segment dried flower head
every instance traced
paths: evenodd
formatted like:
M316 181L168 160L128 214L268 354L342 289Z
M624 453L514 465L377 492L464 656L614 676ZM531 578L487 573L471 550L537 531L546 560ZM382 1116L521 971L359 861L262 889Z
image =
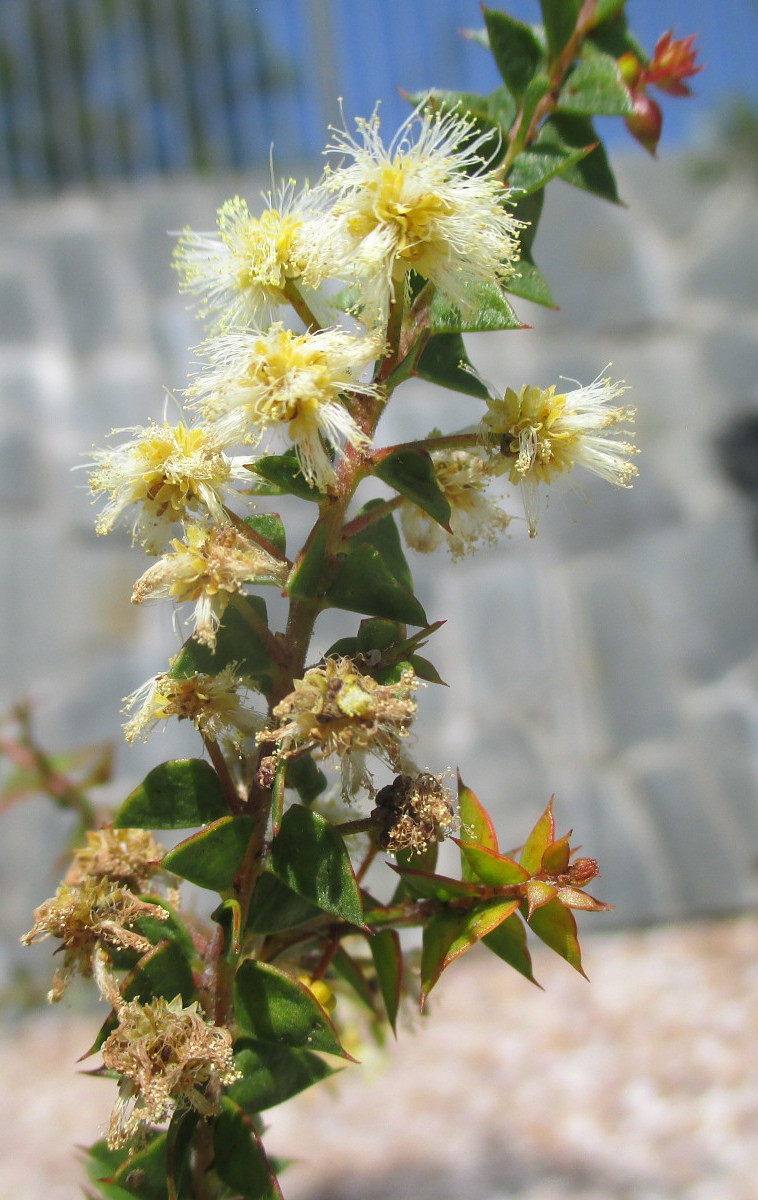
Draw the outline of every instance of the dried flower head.
M409 501L403 501L401 508L401 524L408 545L419 553L433 552L445 540L453 558L459 558L475 549L482 543L492 543L511 521L497 501L487 496L486 491L492 480L493 468L491 460L481 452L466 449L434 450L431 455L438 485L450 506L449 534L421 508Z
M232 594L241 590L246 583L262 580L284 584L287 574L286 564L275 558L232 526L208 528L198 523L187 526L184 542L178 539L171 541L172 550L147 570L134 585L132 602L138 604L148 599L163 597L173 598L177 603L195 602L194 631L199 641L213 648L220 620Z
M278 725L258 734L258 741L278 743L280 754L286 755L305 747L315 747L323 758L335 755L341 758L369 752L392 764L397 761L400 741L407 735L417 707L413 694L418 681L411 670L405 670L397 683L383 685L360 671L352 660L345 658L327 658L322 666L309 669L302 679L294 680L294 689L272 710Z
M218 1098L208 1093L209 1086L230 1085L240 1076L234 1064L231 1033L227 1028L210 1024L200 1012L197 1002L185 1008L180 995L169 1001L160 997L146 1004L136 1000L117 1004L118 1026L103 1043L102 1054L105 1067L120 1074L119 1097L112 1113L107 1142L112 1149L122 1146L149 1125L164 1123L177 1110L192 1108L206 1117L217 1111Z
M629 430L620 427L634 419L634 409L628 406L617 406L612 403L627 389L621 384L599 376L593 383L566 393L556 393L555 384L545 389L525 385L518 394L509 387L502 398L491 398L481 426L484 440L492 443L492 433L499 437L499 456L493 460L494 470L508 472L511 482L520 484L530 533L534 537L537 523L537 488L540 483L550 484L556 476L581 466L617 486L629 487L638 470L630 460L637 450L631 442L620 439L618 435L632 436Z
M75 851L72 864L64 879L66 884L82 884L88 879L107 879L137 893L145 891L152 878L160 869L160 864L165 851L149 831L138 829L116 829L109 827L86 832L86 846Z
M376 806L371 815L375 822L380 846L393 853L404 850L419 854L424 852L430 844L443 841L451 831L455 821L454 806L450 793L443 785L441 777L424 772L416 776L398 775L393 782L380 790L376 797Z
M368 444L368 440L348 410L342 394L346 392L368 396L377 394L374 384L359 381L361 373L375 360L380 346L375 338L355 337L337 328L299 334L275 324L264 334L232 332L209 341L202 352L210 367L189 390L194 402L225 438L257 443L268 428L283 431L296 450L303 473L309 481L323 491L335 479L332 450L346 443L357 448Z
M63 882L53 897L47 900L34 911L34 926L20 939L26 946L51 936L60 939L64 951L63 966L55 972L52 991L47 996L51 1002L60 1000L71 977L77 972L86 977L92 976L94 958L101 946L118 946L146 954L152 943L129 927L140 917L147 916L164 921L168 914L164 908L141 900L127 888L108 879L87 876L80 882Z
M233 481L246 476L242 458L228 458L218 431L202 425L188 426L181 422L176 425L151 423L147 426L114 432L127 432L135 435L118 447L95 451L89 488L95 497L106 495L108 500L98 517L96 528L99 534L108 534L124 511L135 510L133 537L150 553L160 554L168 543L173 526L191 513L210 516L216 522L225 521L222 494Z
M218 210L217 232L205 233L184 229L175 251L174 264L181 278L181 290L201 296L201 315L220 314L217 327L251 326L265 328L288 302L285 292L288 281L293 280L308 298L329 274L334 263L329 244L329 225L324 216L326 197L319 188L306 188L297 194L295 181L290 179L274 193L262 194L265 206L260 216L253 216L245 200L236 195Z
M125 739L130 743L139 738L145 740L159 723L172 717L191 721L203 736L239 746L241 738L254 736L261 726L261 718L243 703L243 696L248 695L248 683L237 671L235 664L229 664L215 675L197 673L179 679L165 672L150 679L125 699L125 711L137 710L124 727Z
M420 107L405 121L388 147L381 140L379 114L357 121L356 137L345 130L333 130L334 140L326 149L350 160L325 177L324 187L336 195L334 210L344 245L343 256L351 262L362 291L362 319L368 323L384 320L390 298L412 268L434 284L465 313L475 307L477 290L484 284L503 283L511 276L518 251L517 237L521 224L505 209L506 191L502 182L488 167L485 150L492 151L489 133L480 133L469 117L455 111L444 114Z

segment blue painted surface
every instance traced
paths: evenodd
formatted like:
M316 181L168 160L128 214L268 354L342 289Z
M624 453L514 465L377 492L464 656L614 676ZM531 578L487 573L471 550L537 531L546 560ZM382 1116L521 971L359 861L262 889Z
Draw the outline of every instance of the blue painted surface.
M273 141L279 163L317 156L326 140L328 122L340 120L336 97L343 96L345 118L369 114L380 98L385 129L392 131L409 112L399 88L417 92L431 85L485 92L500 83L493 62L480 46L458 36L458 29L483 24L477 0L4 0L0 5L0 182L36 189L86 178L102 179L164 171L236 169L265 161ZM649 52L666 27L680 36L697 31L705 69L694 82L694 100L665 99L664 148L699 140L715 105L730 93L742 92L758 103L758 4L753 0L629 0L631 25ZM510 0L509 11L527 21L539 20L538 0ZM606 121L602 132L613 143L628 141L621 122Z

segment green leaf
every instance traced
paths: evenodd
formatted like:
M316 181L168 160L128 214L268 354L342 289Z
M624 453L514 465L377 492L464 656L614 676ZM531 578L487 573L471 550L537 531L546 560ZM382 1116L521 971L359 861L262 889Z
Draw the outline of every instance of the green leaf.
M557 308L550 291L547 282L542 274L529 257L523 255L517 264L514 274L510 276L507 285L509 292L526 300L544 307Z
M497 852L498 846L497 834L490 816L473 791L465 785L459 773L457 778L458 792L458 812L461 830L467 841L485 849ZM470 881L476 878L476 873L461 849L461 870L463 879Z
M426 871L397 866L392 869L399 873L408 894L426 899L435 899L443 902L460 899L472 899L481 894L481 888L474 882L460 881L450 877L432 874Z
M617 60L626 53L632 53L642 64L649 63L649 57L644 48L629 29L627 19L621 9L626 0L599 0L595 12L595 25L584 47L591 43L607 53Z
M439 292L435 292L429 311L429 328L433 334L443 334L520 329L524 327L497 284L493 283L486 283L478 286L472 298L471 311L464 317L459 308L448 300Z
M344 559L336 578L326 594L326 599L331 606L351 611L389 618L418 626L428 625L427 617L419 602L411 592L399 582L378 550L368 544L357 544Z
M268 649L257 631L256 625L267 627L267 607L262 597L249 595L235 597L234 603L227 606L218 629L215 648L211 649L193 637L187 641L172 662L169 675L178 679L188 678L198 673L216 675L226 666L234 664L237 671L261 691L266 692L270 687L271 660ZM250 620L246 619L246 610L250 612Z
M248 815L235 816L227 815L181 842L164 857L163 864L165 868L201 887L221 892L230 888L240 868L252 832L253 822Z
M483 943L496 955L532 982L539 986L533 974L531 957L527 945L526 927L516 912L501 923L498 927L483 938Z
M560 176L592 152L592 145L570 150L557 144L541 144L538 138L532 147L524 150L514 159L508 178L508 183L512 188L520 190L524 196L542 189L554 176ZM512 280L508 280L509 289Z
M595 51L591 56L583 57L568 75L558 97L557 109L562 112L584 115L625 116L632 111L631 97L614 58L600 51Z
M189 962L193 962L197 954L190 932L174 911L165 900L158 896L151 895L146 898L153 904L167 912L168 916L164 921L150 916L143 916L137 919L134 925L135 929L149 940L154 945L167 940L173 942L177 948Z
M384 652L397 643L402 641L404 632L402 625L397 622L380 618L372 618L360 622L356 643L356 651L361 654L366 655L375 650Z
M258 1042L323 1052L354 1060L340 1044L333 1025L310 991L285 972L271 965L252 960L245 960L237 972L234 988L236 1018L242 1031Z
M363 927L363 914L360 893L344 841L335 828L321 815L300 805L292 805L284 815L279 834L273 839L269 864L270 871L284 884L309 903L322 910L357 926Z
M544 61L544 50L531 28L504 12L484 8L483 12L489 43L497 68L512 94L520 100L529 83Z
M616 15L623 7L627 0L596 0L595 10L593 19L595 24L598 25Z
M265 489L257 489L263 494L291 494L300 498L320 503L323 499L323 495L308 483L302 472L295 452L291 450L282 455L275 455L263 457L248 465L248 469L267 483L269 487Z
M378 551L394 578L409 591L413 591L413 581L410 569L404 554L400 535L392 515L387 515L376 520L365 529L356 534L350 539L353 545L370 545ZM383 504L382 500L377 499L368 502L360 509L358 515L360 516Z
M395 1033L401 993L403 970L403 957L398 932L392 929L385 929L377 932L368 940L379 985L390 1025Z
M427 451L412 448L398 450L381 459L374 471L375 475L389 486L421 508L445 529L449 529L451 513L450 506L439 486L432 459Z
M538 937L586 978L581 961L581 952L578 939L576 922L571 911L562 905L557 898L534 910L529 920L530 927Z
M536 823L529 835L521 853L520 862L530 876L539 872L541 868L543 855L555 838L555 824L552 809L552 797L546 808Z
M332 961L332 966L335 971L352 989L363 1004L372 1014L376 1015L376 1011L371 988L361 967L349 953L340 945L337 950Z
M235 1061L243 1077L227 1091L230 1099L242 1108L254 1114L282 1103L305 1089L335 1073L335 1069L311 1051L251 1041L242 1039L235 1045Z
M265 871L259 876L253 895L249 912L248 927L252 933L265 934L282 932L308 923L322 916L321 910L308 903L269 872Z
M596 143L596 148L577 162L564 168L561 173L561 178L573 185L614 203L620 203L615 180L607 155L589 118L563 113L554 113L542 127L534 145L560 147L566 151L586 148L591 143Z
M322 521L315 529L291 573L287 585L287 591L290 597L301 599L314 599L318 594L323 582L326 559L327 533L326 525Z
M423 656L413 654L409 656L408 660L415 674L419 679L442 686L448 686L442 678L433 663Z
M305 805L310 805L325 789L327 785L326 775L317 766L311 754L302 754L296 758L286 760L286 786L295 789Z
M245 518L245 523L256 533L276 549L284 556L286 552L286 531L280 515L274 513L255 514Z
M253 1124L249 1117L228 1096L221 1100L221 1110L213 1125L215 1169L220 1179L246 1200L282 1200L282 1193Z
M581 0L540 0L540 4L550 58L554 60L559 56L575 31L578 17L581 6Z
M440 386L484 400L488 397L487 389L477 376L464 368L471 365L460 333L439 334L430 337L420 356L415 369L415 374L420 377Z
M228 809L217 775L208 762L198 759L183 759L164 762L150 771L143 781L126 799L116 813L113 824L115 828L174 829L196 827L228 813Z
M551 82L547 74L539 74L531 80L525 94L522 104L522 115L520 130L519 145L523 143L533 117L540 102L551 90Z
M463 913L443 912L431 918L423 934L421 976L421 1007L444 969L512 915L518 906L518 900L495 900L484 901Z
M479 880L489 886L498 887L510 887L527 881L530 877L530 873L513 860L490 849L458 841L461 852L464 877Z
M167 1135L163 1133L152 1139L148 1145L143 1148L132 1151L112 1174L112 1184L123 1190L125 1195L138 1197L143 1200L166 1200L167 1194L166 1178L167 1166ZM131 1180L139 1180L139 1186L135 1187Z

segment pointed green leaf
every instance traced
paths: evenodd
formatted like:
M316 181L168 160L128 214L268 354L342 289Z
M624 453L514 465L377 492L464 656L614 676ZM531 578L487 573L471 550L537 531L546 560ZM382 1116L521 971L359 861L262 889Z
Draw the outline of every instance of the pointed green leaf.
M575 31L581 5L581 0L540 0L540 4L548 47L551 60L557 59Z
M248 926L251 932L259 934L279 933L309 923L323 916L322 911L299 896L268 871L259 876L253 895L249 913Z
M175 944L180 953L191 963L196 959L197 952L189 930L165 899L158 896L149 895L145 898L168 914L166 919L162 920L149 916L141 916L134 924L134 928L154 945L165 940Z
M559 111L588 116L626 116L632 111L631 97L614 58L600 51L596 51L581 60L568 75L559 95L557 107Z
M324 523L320 522L306 544L304 551L291 572L287 585L287 591L290 597L301 599L312 599L317 596L322 585L326 561L327 529Z
M311 754L302 754L296 758L286 760L286 786L295 789L305 805L309 805L327 788L327 779L323 771L318 768Z
M535 144L541 147L557 146L566 151L584 149L591 144L595 144L595 149L561 171L561 178L573 185L614 203L620 203L615 180L607 155L589 118L565 113L555 113L543 124Z
M267 608L262 596L237 596L233 604L227 606L218 629L215 648L211 649L193 637L187 640L177 656L173 659L169 673L172 678L184 679L199 673L214 675L230 664L234 664L236 671L264 693L270 686L271 661L269 652L258 631L259 627L267 628Z
M353 1060L341 1045L333 1025L310 991L288 974L276 967L252 960L245 960L237 972L234 988L236 1018L242 1032L259 1042L329 1053Z
M419 357L415 370L416 375L440 386L481 399L487 399L488 394L487 388L475 374L465 368L471 366L460 332L431 336Z
M529 83L544 61L544 49L530 27L501 11L484 8L483 13L491 51L500 74L514 96L521 98Z
M163 1132L149 1142L147 1146L133 1150L111 1176L112 1184L124 1190L124 1194L146 1200L166 1200L167 1194L166 1180L167 1166L167 1135ZM139 1180L138 1188L133 1187L132 1180Z
M213 1127L215 1170L222 1182L232 1188L235 1194L250 1200L282 1200L282 1193L251 1119L228 1097L224 1097Z
M303 499L310 500L320 503L323 498L322 494L308 483L303 474L294 451L290 451L284 454L263 457L248 465L248 469L270 486L257 489L263 494L291 494Z
M228 1094L231 1100L250 1113L258 1113L281 1103L323 1079L335 1073L335 1069L311 1051L245 1040L240 1040L235 1047L235 1061L243 1077L229 1089Z
M433 462L428 452L418 449L400 449L388 455L377 464L374 473L385 483L420 507L444 528L448 529L451 513L450 506L439 486Z
M541 880L533 880L528 883L525 889L525 896L528 906L527 920L530 920L536 910L542 907L558 896L558 889L553 885Z
M326 599L331 606L355 612L384 617L418 626L428 625L427 617L419 602L411 592L398 581L377 549L367 544L357 544L344 559L336 578L326 594Z
M451 334L458 333L518 329L525 328L496 283L486 283L479 286L472 295L470 309L464 317L459 308L453 304L440 292L436 292L429 309L429 327L433 334Z
M335 971L352 989L363 1004L372 1014L376 1015L376 1011L372 991L368 981L359 963L340 945L332 961L332 966Z
M252 832L253 822L247 815L235 816L228 815L218 820L180 843L165 856L163 863L165 868L201 887L221 892L230 888L240 868Z
M360 622L356 643L356 650L361 654L366 655L375 650L382 652L386 650L403 639L404 631L403 625L395 621L378 618L372 618Z
M526 927L516 912L489 933L481 940L496 955L532 982L538 985L533 975L531 958L527 945Z
M273 513L253 514L245 519L245 524L282 554L286 555L286 530L279 514Z
M593 19L595 24L597 25L616 15L626 2L626 0L596 0L595 10Z
M522 102L522 116L520 128L524 137L540 102L551 90L551 82L548 74L538 74L530 81Z
M398 932L392 929L385 929L377 932L368 940L381 992L391 1027L395 1031L401 993L403 970L403 957Z
M464 877L476 879L492 887L508 887L524 883L529 879L529 872L513 860L494 851L480 846L458 842L461 852Z
M242 929L242 914L240 902L235 898L230 897L225 900L212 912L211 917L224 930L224 954L227 961L235 965L241 951Z
M461 831L466 842L475 844L479 847L497 852L498 844L496 832L490 816L473 791L465 785L459 773L457 778L458 790L458 809ZM469 881L477 878L476 873L466 857L461 850L461 866L462 878Z
M598 0L595 12L595 25L584 45L587 46L588 42L609 54L617 60L626 53L632 53L640 63L647 64L650 59L644 48L630 31L626 17L621 9L626 0Z
M424 931L422 947L421 986L421 1006L444 969L514 913L518 905L518 900L486 900L463 913L446 912L433 916Z
M448 686L442 678L434 665L425 657L418 655L410 655L408 660L415 674L419 679L442 686Z
M279 834L284 807L286 781L287 759L279 759L276 767L272 789L271 814L270 818L271 822L272 836L275 837Z
M529 875L534 875L541 870L542 858L549 845L555 840L555 825L551 798L546 808L536 823L529 835L521 853L520 862Z
M544 307L557 308L546 280L531 258L522 254L515 271L509 278L507 286L509 292L521 298Z
M509 187L520 190L524 196L542 189L554 177L563 175L593 151L593 145L570 149L554 144L540 144L538 139L533 146L522 151L514 160L508 176ZM509 278L508 286L511 291L511 282Z
M535 910L529 920L529 926L541 940L563 958L581 974L585 975L581 962L581 952L578 939L576 922L570 910L562 905L558 899L553 899L542 907Z
M353 545L370 545L378 551L394 578L409 591L413 591L413 582L412 575L403 551L402 541L394 519L391 514L376 520L365 529L354 535L350 540ZM358 515L364 515L385 502L377 499L368 502L360 509Z
M356 926L363 926L363 916L360 892L343 838L329 822L319 814L300 805L292 805L284 815L279 833L272 842L269 869L279 880L309 903Z
M570 839L572 830L567 835L550 843L544 851L541 862L541 870L554 875L567 871L571 854Z
M196 827L228 813L228 809L217 775L208 762L198 759L184 759L164 762L149 772L143 781L126 799L116 813L113 824L115 828L174 829Z
M464 898L472 899L481 894L481 889L477 884L410 868L393 866L393 870L399 874L409 894L428 899L446 901Z

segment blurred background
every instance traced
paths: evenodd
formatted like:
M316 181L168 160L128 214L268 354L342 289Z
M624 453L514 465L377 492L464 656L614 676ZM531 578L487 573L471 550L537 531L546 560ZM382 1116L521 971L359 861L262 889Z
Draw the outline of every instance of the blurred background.
M695 99L662 99L664 130L657 162L631 141L621 122L601 121L627 208L611 206L559 182L550 185L535 252L561 311L516 305L532 332L469 337L471 359L498 386L592 379L610 363L637 403L640 477L631 494L585 479L578 490L550 496L535 543L517 521L505 543L457 566L409 554L427 612L448 621L429 653L452 688L424 691L416 735L418 760L434 769L457 765L493 811L507 842L519 843L553 791L561 830L572 826L604 871L598 894L618 907L593 923L621 933L592 940L592 975L605 971L592 999L560 974L525 1023L567 1045L557 1014L579 1008L586 1038L564 1074L567 1097L585 1089L586 1071L627 1096L625 1065L585 1051L593 1036L622 1047L620 997L663 1023L647 1047L652 1075L637 1080L598 1161L580 1170L562 1148L544 1177L530 1176L529 1137L539 1140L539 1118L522 1130L524 1169L501 1162L496 1111L478 1115L484 1164L469 1198L748 1198L754 1181L741 1178L742 1119L755 1098L740 1075L756 982L748 967L756 924L723 919L749 910L756 896L758 685L758 5L752 0L630 0L629 22L648 52L664 29L698 34L703 72L692 80ZM217 205L237 191L254 201L270 183L269 154L273 142L276 175L316 178L329 121L369 114L378 98L388 135L409 111L398 90L440 86L484 92L500 82L486 52L457 33L482 24L476 0L1 0L0 15L0 523L4 556L0 599L2 712L27 699L41 745L56 751L111 740L116 754L115 804L163 757L199 751L191 732L171 727L141 748L122 745L120 699L163 666L177 644L167 609L132 609L128 596L145 562L120 533L97 540L81 464L111 429L162 418L166 389L182 390L201 329L174 285L171 230L213 227ZM71 817L40 798L12 805L0 818L0 993L9 1005L46 989L50 956L17 946L34 906L54 889ZM636 1170L653 1142L628 1114L656 1112L659 1133L678 1096L709 1091L716 1108L685 1109L663 1148L659 1178ZM477 420L479 404L414 382L406 392L428 428ZM709 1037L702 1072L661 1081L655 1073L675 1031ZM71 1196L68 1141L62 1136L59 1173L5 1189L31 1199ZM464 1122L477 1047L466 1048L447 1104ZM402 1171L363 1196L425 1196L423 1181ZM451 1161L428 1195L458 1195L468 1186ZM38 1137L56 1104L32 1110L19 1136ZM464 981L451 987L450 1039L466 1004ZM722 1131L695 1166L691 1150L708 1124ZM537 0L511 0L507 9L524 20L539 20ZM631 1166L616 1178L608 1164L625 1146ZM488 994L489 975L478 985L493 1013L510 999ZM733 1086L715 1086L736 1052ZM345 627L323 622L321 649ZM501 1044L502 1056L524 1053L519 1039ZM40 1047L38 1026L26 1053L57 1056ZM67 1088L73 1043L58 1083ZM90 1083L80 1112L95 1112ZM641 1059L632 1037L619 1052ZM51 1048L67 1035L48 1025ZM396 413L387 437L404 436ZM588 1138L573 1126L556 1136ZM29 1074L19 1058L18 1087Z

